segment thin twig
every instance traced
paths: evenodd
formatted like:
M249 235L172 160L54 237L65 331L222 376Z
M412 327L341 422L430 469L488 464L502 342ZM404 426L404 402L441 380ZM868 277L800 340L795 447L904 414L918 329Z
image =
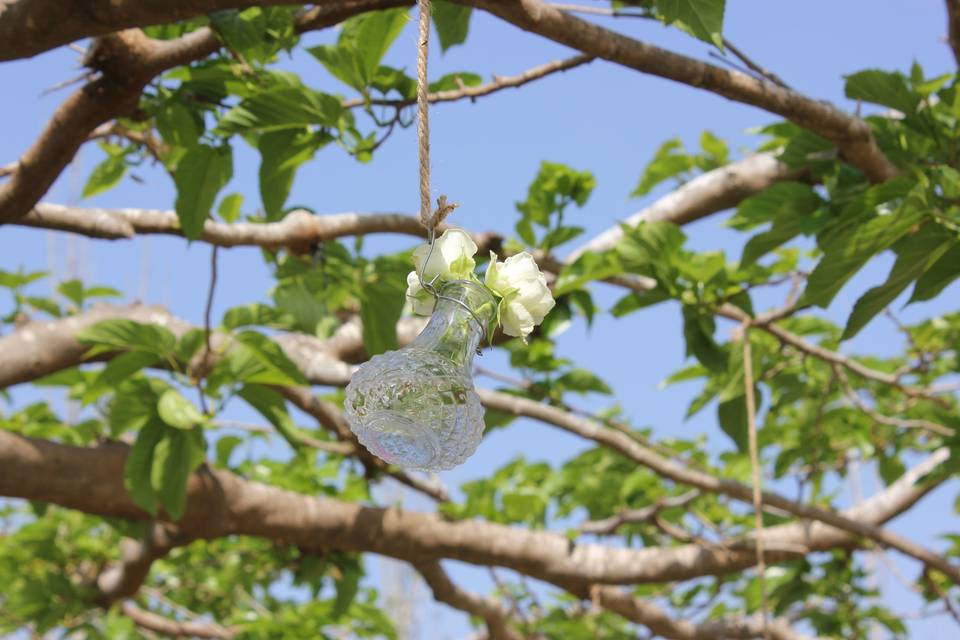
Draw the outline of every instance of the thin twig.
M744 53L725 37L723 43L726 49L728 49L749 69L755 73L781 87L787 89L792 88L781 79L778 75L755 62Z
M751 325L773 335L783 343L788 344L809 355L829 363L839 364L860 376L895 388L911 398L922 398L933 402L943 407L949 407L949 403L943 398L939 398L931 388L914 386L902 384L895 375L873 369L851 358L812 343L778 325L767 315L751 320L748 314L731 304L725 304L714 312L719 316L740 322L750 321Z
M846 397L859 409L881 424L898 428L911 429L922 429L943 436L949 436L954 435L954 431L946 426L924 419L906 419L883 415L869 406L851 385L849 378L839 364L834 363L832 367L834 374L840 382Z
M348 441L325 441L297 433L296 438L297 442L311 448L331 453L343 455L352 455L356 453L356 447ZM227 429L232 429L270 436L276 435L276 431L268 426L229 420L219 420L214 422L215 426Z
M668 496L659 498L652 504L646 507L638 509L625 509L613 516L600 520L586 521L581 524L578 529L581 533L600 535L613 535L623 525L645 522L657 516L662 509L686 506L701 496L701 491L692 490L678 496Z
M762 477L758 450L754 382L749 322L744 322L741 336L743 353L744 382L748 429L748 441L753 483L753 504L755 516L755 540L757 559L758 581L760 586L763 627L763 638L769 638L769 603L766 589L763 526L763 514Z
M947 593L939 586L934 578L929 574L929 569L925 569L923 575L924 579L931 588L943 602L947 611L957 624L960 625L960 611L952 601Z
M458 89L428 93L426 100L430 103L452 102L464 99L473 100L509 88L516 88L555 73L565 71L590 62L594 60L594 56L586 55L578 55L567 59L554 61L535 67L515 76L496 76L492 82L473 87L467 86L462 86ZM345 100L341 105L345 108L357 108L369 105L395 107L399 108L416 104L416 99L377 99L365 100L361 98Z

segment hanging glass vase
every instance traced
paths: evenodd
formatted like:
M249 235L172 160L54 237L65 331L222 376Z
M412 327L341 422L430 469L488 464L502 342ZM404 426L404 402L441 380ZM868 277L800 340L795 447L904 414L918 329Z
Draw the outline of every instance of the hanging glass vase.
M450 469L464 462L478 447L484 428L484 410L474 389L471 366L478 347L495 319L497 303L491 292L481 284L465 280L446 283L440 289L434 310L426 329L406 347L375 356L357 370L346 389L345 415L360 443L386 462L410 469L433 471Z

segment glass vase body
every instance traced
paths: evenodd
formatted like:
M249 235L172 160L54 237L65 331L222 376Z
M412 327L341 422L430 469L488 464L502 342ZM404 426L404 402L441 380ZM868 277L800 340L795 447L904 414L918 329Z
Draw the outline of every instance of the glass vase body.
M496 314L496 300L488 289L479 283L467 281L453 281L443 285L430 320L424 330L406 347L374 356L356 371L346 389L345 416L361 444L386 462L410 469L437 471L453 468L467 459L478 447L484 428L484 410L474 389L471 368L477 349Z

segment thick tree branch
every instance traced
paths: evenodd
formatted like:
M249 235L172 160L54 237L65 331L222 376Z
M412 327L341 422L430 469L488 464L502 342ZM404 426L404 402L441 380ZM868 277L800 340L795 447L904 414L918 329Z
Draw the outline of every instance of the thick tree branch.
M603 444L663 477L701 490L728 496L750 505L753 501L753 489L749 486L735 481L717 477L683 466L675 461L663 458L624 433L607 428L595 422L539 402L499 392L482 389L478 391L485 406L508 414L526 416L557 426L562 429ZM793 501L769 491L762 492L763 504L778 508L800 518L820 521L853 534L868 538L885 547L891 547L945 573L960 585L960 570L945 558L897 534L845 516L833 510Z
M85 38L98 36L129 28L171 23L207 14L218 10L291 4L283 0L166 0L85 0L81 2L65 3L55 0L4 0L0 5L0 61L29 57L50 49ZM338 21L350 15L375 9L406 5L410 2L392 2L381 0L360 0L337 2L326 0L300 16L299 22L302 29L313 29L328 25L332 14L347 14L334 19Z
M948 17L948 42L957 63L960 65L960 0L946 0L946 4Z
M458 0L458 2L481 8L519 27L591 55L640 71L709 91L735 101L754 106L779 115L831 141L839 147L846 161L860 169L872 182L882 182L896 175L898 170L878 147L867 123L842 111L829 103L812 99L796 92L738 71L720 68L628 37L576 17L539 0Z
M661 457L625 434L538 402L487 390L479 390L485 406L512 414L532 417L607 446L669 479L707 491L723 494L747 502L752 498L750 488L737 482L714 477ZM41 375L52 372L52 367L66 368L79 362L86 347L70 343L73 333L84 322L73 319L54 322L41 327L28 327L0 340L0 352L11 354L13 361ZM818 507L796 503L776 494L765 493L764 503L806 519L827 523L847 533L831 540L835 544L842 544L850 534L867 537L885 546L894 547L955 578L957 570L944 559L898 536L875 526L870 518L854 517ZM687 565L687 577L702 575L703 568L712 566L718 572L725 572L731 565L740 568L751 566L754 556L729 544L721 549L706 550L694 546L697 569ZM776 528L767 531L764 538L770 541L771 562L796 554L798 547L810 550L817 548L818 540L809 538L805 533L819 527L827 532L832 529L817 523L797 526L802 528L783 539L773 534ZM321 342L307 336L295 336L296 341L278 340L292 360L304 369L308 379L318 357L326 355ZM70 353L74 359L41 357L49 349ZM949 456L945 449L930 457L931 464L938 464ZM7 379L22 381L31 379L29 373L8 373ZM621 568L638 581L643 580L625 566ZM344 385L349 378L348 368L338 383ZM166 316L167 326L183 324ZM918 490L917 500L932 484ZM561 570L555 577L561 581L567 579ZM27 350L33 357L25 357L17 351ZM330 375L324 375L324 383L331 384ZM752 544L748 540L740 544L749 548ZM100 310L98 319L108 315ZM702 558L704 554L711 556L709 561ZM44 366L35 366L38 360Z
M659 199L649 206L623 220L623 224L634 226L642 222L666 221L678 225L683 225L737 205L745 199L780 181L798 177L802 173L792 170L781 162L772 153L760 153L700 175ZM613 248L624 234L619 226L615 226L590 240L571 253L566 262L572 262L585 252L600 252Z
M85 63L99 73L99 77L83 86L59 107L40 136L15 164L5 183L0 186L0 225L15 220L27 214L46 192L74 156L79 148L100 125L135 112L143 89L154 77L167 70L210 55L222 46L212 28L204 27L173 40L154 40L138 29L127 29L95 39ZM284 3L240 2L163 3L107 2L96 0L93 7L76 10L81 16L76 25L63 27L71 22L64 17L62 8L51 8L49 0L6 0L0 7L0 52L7 43L30 42L21 30L25 26L30 33L40 23L56 37L66 31L70 39L115 31L129 24L146 25L177 20L218 9ZM405 4L394 0L350 0L340 3L326 2L298 18L295 27L298 32L330 26L358 13ZM4 33L16 33L7 38Z
M307 253L313 245L345 236L367 235L375 233L391 233L426 238L426 232L415 216L398 213L342 213L326 215L316 215L303 210L294 210L278 222L260 223L242 222L229 224L210 220L205 221L202 241L221 247L256 246L271 249L287 248L296 253ZM81 208L48 203L39 203L24 217L15 221L17 225L73 232L89 237L104 239L130 239L137 235L160 235L183 236L175 211L165 210ZM481 250L498 247L502 237L492 233L473 234ZM441 224L437 231L441 232L448 227Z
M539 420L607 446L665 478L706 491L722 494L750 504L753 498L751 487L735 481L715 477L662 457L626 434L605 427L591 420L539 402L503 393L482 389L478 392L485 406L513 415L521 415ZM944 573L960 584L960 571L944 558L898 535L863 522L853 520L833 510L795 502L772 492L763 492L763 503L781 509L798 517L822 522L853 534L866 537L881 545L892 547ZM79 323L72 319L46 324L33 329L46 333L52 344L55 339L62 350L74 358L42 358L48 348L38 343L28 327L0 340L0 353L10 353L15 362L25 366L28 371L19 375L8 374L15 381L28 381L30 375L51 373L51 360L62 369L77 363L87 347L77 344L72 335ZM307 379L316 382L312 375L316 370L320 356L332 359L320 340L306 335L294 335L277 338L290 358L302 368ZM352 372L345 364L338 384L346 385ZM322 384L337 384L326 371L322 371ZM167 316L167 325L182 323ZM30 353L32 357L23 358L22 351Z
M437 560L414 565L432 591L435 600L483 619L487 626L490 640L521 640L522 636L509 627L509 609L490 597L484 597L465 591L452 582Z
M142 89L154 76L165 70L188 62L196 57L198 44L207 56L210 48L203 48L203 33L194 32L176 40L160 41L149 38L136 28L105 36L95 42L89 60L90 66L100 72L100 76L79 89L58 108L39 137L17 162L16 169L0 187L0 224L14 220L26 214L45 193L94 130L105 122L131 113L136 109ZM30 4L28 0L21 0L14 5ZM0 20L9 12L0 13ZM19 35L14 40L23 41Z
M596 586L591 591L592 598L599 606L614 612L627 619L645 626L658 636L665 638L680 640L712 640L718 638L758 638L767 637L771 640L811 640L811 637L796 632L785 619L770 620L766 629L760 616L749 617L731 617L708 620L698 624L687 620L678 620L669 616L667 612L651 602L636 598L619 588Z
M672 581L733 572L752 566L755 559L747 541L714 549L691 545L666 548L633 549L614 548L591 544L572 544L565 536L476 521L448 522L432 514L369 507L337 500L302 495L247 480L225 471L204 467L189 478L186 512L176 526L184 536L209 539L230 535L251 535L316 550L370 551L416 564L447 558L480 565L507 567L586 597L593 584L631 584ZM129 446L115 442L84 449L0 431L0 495L61 505L95 515L147 521L151 517L133 503L123 484L123 471ZM818 523L798 523L772 527L765 532L771 563L817 550L857 545L847 533ZM846 512L846 516L876 525L906 509L930 489L930 484L917 486L918 478L947 456L946 452L934 455L881 493Z
M189 543L189 537L185 536L173 526L156 523L148 524L144 539L140 541L125 538L120 544L121 560L105 569L97 576L96 587L98 591L96 601L100 606L108 607L114 602L135 595L145 580L154 561L166 556L174 547Z

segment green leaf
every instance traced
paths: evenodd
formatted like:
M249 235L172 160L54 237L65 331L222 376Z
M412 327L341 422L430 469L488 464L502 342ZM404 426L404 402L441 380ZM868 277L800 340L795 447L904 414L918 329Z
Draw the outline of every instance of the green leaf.
M482 84L482 79L480 75L468 72L457 72L445 75L429 84L429 92L433 93L437 92L459 90L461 86L470 87L475 87ZM471 9L466 7L468 11Z
M898 208L896 212L877 216L864 223L853 224L831 236L823 246L824 256L810 275L800 303L814 305L826 308L846 282L873 256L888 248L908 232L926 216L926 211L921 206L912 206L908 203Z
M680 253L686 238L682 231L675 225L669 222L642 222L635 227L621 226L624 234L616 246L616 250L625 269L632 272L655 277L660 285L670 292L675 290L676 271L674 261Z
M960 277L960 242L946 252L918 279L908 304L932 299L938 295L949 285Z
M233 348L246 359L257 366L243 381L266 384L302 386L308 384L302 373L283 351L277 343L264 335L251 331L245 331L236 335L237 345Z
M160 381L149 381L143 380L134 385L127 385L133 392L115 394L109 403L108 419L111 435L117 437L129 430L143 428L149 421L160 423L156 418L156 404L158 399L154 385Z
M574 368L557 378L553 383L567 391L573 391L581 393L594 392L608 395L613 393L612 389L599 377L586 369Z
M715 323L713 317L685 304L682 309L683 317L683 331L686 344L686 355L696 357L699 362L712 371L721 371L727 368L727 355L716 342L713 337L715 330Z
M217 466L225 468L229 465L229 460L237 446L243 444L244 440L237 436L223 436L217 440L215 445L216 457L216 462Z
M751 238L745 246L740 261L740 267L749 266L761 257L792 239L810 227L813 214L823 205L823 201L809 185L789 181L776 184L743 201L729 222L729 226L742 230L749 229L761 224L772 222L770 229Z
M378 73L382 59L409 19L406 8L370 12L351 18L344 23L336 45L332 46L328 45L310 48L308 52L318 59L330 73L345 83L360 91L364 91L374 80Z
M722 30L725 6L725 0L656 0L656 6L663 20L667 24L679 23L679 26L701 40L715 45L719 48L723 48Z
M385 95L395 90L402 98L411 100L415 99L417 90L415 81L402 70L383 65L381 65L378 70L376 75L370 83L371 87L379 91ZM428 86L431 92L435 90L432 84Z
M368 79L364 78L361 64L358 54L351 49L335 45L322 45L316 47L308 48L307 51L317 59L329 73L341 81L359 91L363 91L367 87ZM378 78L374 76L369 82L377 82Z
M203 461L205 450L205 443L201 430L186 431L174 429L166 429L155 447L150 477L151 485L168 515L175 522L182 517L186 503L188 479L190 475Z
M558 298L570 292L580 289L586 284L592 281L604 279L622 272L622 268L618 261L615 252L584 252L572 263L565 265L558 276L554 286L553 295Z
M76 305L77 308L81 307L84 299L82 282L78 279L72 279L61 282L57 288L57 292L67 298Z
M503 513L509 521L531 522L538 522L542 521L546 506L546 500L540 493L528 490L516 490L518 491L505 492L502 497L503 507Z
M646 195L662 182L668 179L684 174L695 167L694 158L683 150L683 145L679 138L673 138L663 143L658 149L653 158L645 169L637 186L630 195L634 197L640 197Z
M330 316L324 301L311 291L299 280L294 283L277 288L274 292L273 296L278 310L293 317L295 327L299 330L312 335L316 335L319 323Z
M720 402L718 406L718 420L722 430L730 437L740 452L746 452L748 448L748 417L745 394L740 394L728 400ZM755 387L755 399L758 411L760 406L762 397L759 387Z
M113 349L128 349L144 351L166 358L172 354L176 343L176 338L171 331L159 325L149 325L125 319L107 319L79 331L76 335L77 340L84 343L96 345L94 352L101 352Z
M706 130L701 133L700 144L705 156L709 158L711 164L718 167L729 163L729 149L726 142L714 135L711 131Z
M301 129L307 126L336 127L343 113L342 102L332 95L318 92L303 86L288 86L269 89L248 98L225 114L219 122L218 128L223 134L274 131L289 129Z
M77 279L72 279L61 282L57 288L58 293L69 299L79 309L87 298L94 297L119 297L122 295L120 291L110 287L100 286L95 286L88 289L84 287L81 281Z
M161 422L153 421L147 423L140 431L126 459L124 471L124 484L134 503L155 516L157 512L157 494L151 483L151 473L155 448L167 430Z
M531 223L546 227L550 226L552 214L562 214L566 207L573 203L582 208L590 196L596 184L595 177L588 171L578 171L564 164L542 161L537 175L529 186L526 200L515 205L522 216L521 222L529 226ZM533 238L532 226L528 234L520 229L518 222L518 232L528 244L536 244L527 238Z
M99 396L102 391L115 388L135 373L146 367L154 365L160 360L156 353L141 351L130 351L112 358L93 381L83 397L85 403Z
M431 13L439 38L441 48L444 52L453 46L461 44L465 41L468 34L472 8L443 0L434 0L431 7Z
M180 430L189 430L205 422L205 417L194 405L173 388L165 392L160 396L157 406L158 415L165 424Z
M113 188L119 183L127 171L125 156L121 153L110 155L95 168L89 177L82 191L82 198L88 198Z
M290 47L295 41L293 13L288 7L272 8L253 7L242 11L232 10L216 11L209 14L211 25L230 50L249 62L268 62L278 49Z
M408 10L404 8L393 9L366 13L347 20L344 24L337 45L349 45L358 53L365 84L369 82L376 74L384 56L409 20Z
M296 427L287 410L284 398L277 392L267 387L256 384L246 384L239 390L238 395L254 408L276 428L278 433L296 450L304 446L298 437Z
M202 118L191 111L175 98L161 104L154 115L156 127L162 138L171 148L188 148L196 145L203 130Z
M341 577L335 583L336 596L334 600L333 608L330 615L333 620L338 620L345 614L355 599L359 589L359 583L363 573L358 563L353 562L341 567Z
M650 291L642 294L638 293L630 293L623 297L614 304L610 311L614 317L619 318L644 308L672 299L671 295L661 287L656 287Z
M265 326L271 326L277 323L279 319L279 314L275 308L259 303L252 303L230 308L224 315L222 322L225 329L232 330L242 326L258 325Z
M268 220L277 220L281 217L282 209L289 195L298 167L312 158L319 147L326 143L324 138L314 135L309 129L299 128L268 132L261 135L257 146L262 158L259 171L259 184L261 197Z
M848 98L864 101L889 107L905 114L913 114L921 98L912 92L908 86L906 79L902 74L877 70L865 70L846 77L845 93Z
M239 219L244 198L242 194L236 193L225 196L221 201L218 210L218 214L222 220L228 223L236 222Z
M180 160L175 173L175 180L177 188L176 211L183 233L188 239L195 240L202 235L204 224L210 213L218 193L231 179L233 168L232 152L229 146L214 148L201 144L188 150Z
M24 273L22 270L15 273L0 270L0 287L17 290L31 283L47 276L48 272L36 272Z
M374 264L374 271L366 280L361 295L361 308L360 313L362 324L364 345L368 355L372 356L398 347L396 332L396 324L400 317L405 302L406 278L409 267L406 261L401 261L391 258L378 258Z
M887 306L908 286L935 263L954 243L952 235L940 226L930 224L922 228L919 232L900 241L894 248L897 258L884 284L872 288L857 301L849 318L841 339L845 340L853 337L878 313Z

